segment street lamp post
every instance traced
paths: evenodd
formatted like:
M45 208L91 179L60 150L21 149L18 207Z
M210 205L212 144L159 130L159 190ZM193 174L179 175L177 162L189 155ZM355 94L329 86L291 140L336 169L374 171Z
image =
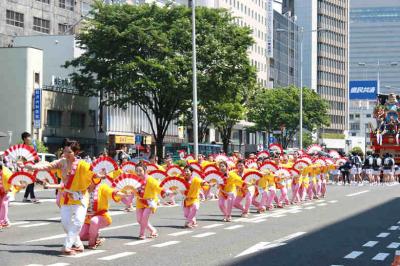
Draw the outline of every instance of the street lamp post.
M197 1L193 0L191 1L192 7L192 61L193 83L193 127L194 149L194 153L195 159L198 159L198 115L197 108L198 110L197 101L197 70L196 63L197 65L196 50L196 38L195 17L195 12L196 2Z

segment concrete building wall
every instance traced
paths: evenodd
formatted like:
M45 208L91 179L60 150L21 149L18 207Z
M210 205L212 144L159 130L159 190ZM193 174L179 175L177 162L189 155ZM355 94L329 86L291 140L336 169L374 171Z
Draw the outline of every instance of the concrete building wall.
M32 132L32 121L33 115L32 110L32 100L34 88L40 88L41 86L43 63L42 59L43 55L42 51L38 49L27 47L22 47L18 48L0 48L0 97L1 101L0 108L0 131L7 132L12 131L11 145L17 143L20 139L20 134L25 131ZM4 138L0 138L0 150L5 150L8 146L8 139ZM35 73L39 74L39 83L35 83Z

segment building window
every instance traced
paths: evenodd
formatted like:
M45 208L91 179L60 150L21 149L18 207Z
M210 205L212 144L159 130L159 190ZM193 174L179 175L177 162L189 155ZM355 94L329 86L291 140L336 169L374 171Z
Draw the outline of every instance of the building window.
M33 30L44 33L50 33L50 20L41 19L41 18L34 17L33 26Z
M355 131L359 131L360 129L360 124L358 123L350 123L350 130Z
M36 0L36 1L48 4L50 4L50 0Z
M371 114L366 114L366 118L371 118Z
M354 115L352 114L350 114L349 117L349 119L352 119L350 120L354 119Z
M85 114L83 113L76 112L72 112L71 115L71 122L70 126L73 128L77 128L82 129L85 127Z
M6 22L7 24L19 27L24 27L24 14L16 12L10 10L6 10Z
M61 122L62 112L60 111L51 110L47 110L47 126L55 128L57 128L61 127Z
M59 23L58 26L58 33L59 35L68 34L74 34L73 26L72 28L71 25Z
M75 0L59 0L59 7L65 9L72 11L74 11L74 4Z

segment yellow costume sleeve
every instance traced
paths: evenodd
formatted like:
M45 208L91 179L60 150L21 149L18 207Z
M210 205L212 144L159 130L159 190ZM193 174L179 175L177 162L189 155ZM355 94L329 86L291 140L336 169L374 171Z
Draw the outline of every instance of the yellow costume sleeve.
M78 163L78 164L74 177L70 178L70 179L66 185L65 183L65 188L70 191L84 191L88 188L92 181L94 174L91 170L90 164L82 160Z
M199 195L202 188L202 186L203 180L197 177L194 177L191 182L190 187L187 193L186 198L184 203L186 207L193 205L195 203L199 202Z
M2 169L2 177L3 187L5 191L7 191L11 190L13 186L12 185L8 183L8 181L12 174L12 171L6 167L3 166Z

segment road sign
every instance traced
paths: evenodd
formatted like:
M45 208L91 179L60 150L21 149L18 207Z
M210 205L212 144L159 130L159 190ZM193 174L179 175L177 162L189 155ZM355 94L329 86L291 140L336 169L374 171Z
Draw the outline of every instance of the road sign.
M41 90L39 89L35 89L34 92L33 106L34 118L34 127L35 129L39 129L41 126Z

